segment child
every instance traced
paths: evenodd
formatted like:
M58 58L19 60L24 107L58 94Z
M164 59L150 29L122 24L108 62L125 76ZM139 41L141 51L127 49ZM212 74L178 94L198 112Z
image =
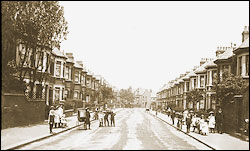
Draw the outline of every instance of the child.
M203 114L202 117L200 121L201 134L203 135L207 135L209 131L208 127L208 123L207 123L205 118Z
M67 126L67 119L65 118L65 114L63 114L61 118L61 120L62 128L66 128Z

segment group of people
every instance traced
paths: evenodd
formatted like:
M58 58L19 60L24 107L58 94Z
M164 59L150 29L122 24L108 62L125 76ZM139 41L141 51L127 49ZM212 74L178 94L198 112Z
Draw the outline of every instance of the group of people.
M115 118L114 118L116 114L113 111L109 110L99 110L99 111L97 110L94 115L92 119L99 120L99 127L110 126L115 126ZM82 122L86 122L84 124L84 127L86 123L86 128L90 129L90 123L91 119L90 121L91 116L89 110L89 108L84 109L87 110L82 114L84 115L80 115L80 113L78 110L78 117L79 117L78 121Z
M63 114L63 107L62 105L59 105L55 106L51 106L50 109L48 119L50 133L53 133L52 129L54 128L52 127L57 128L63 128L67 127L67 121L65 117L65 114Z
M183 127L181 126L186 125L187 129L187 133L191 132L190 131L191 128L193 132L196 132L203 135L207 135L209 133L215 133L215 131L216 129L218 133L222 134L223 118L222 111L223 110L219 109L215 117L215 113L213 111L209 112L209 115L206 119L205 115L201 114L200 116L196 113L192 112L192 111L185 114L186 113L182 113L173 111L169 112L168 116L171 118L172 122L172 124L177 126L180 130Z
M98 111L99 127L108 126L115 126L115 118L114 118L116 114L112 111Z

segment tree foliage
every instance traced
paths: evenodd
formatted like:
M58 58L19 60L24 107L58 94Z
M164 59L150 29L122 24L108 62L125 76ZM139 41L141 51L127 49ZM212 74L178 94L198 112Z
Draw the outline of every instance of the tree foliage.
M195 104L201 100L203 99L204 95L205 94L203 90L195 89L191 90L191 91L187 93L187 99L186 97L187 102L193 102Z
M1 6L2 17L2 56L5 56L2 61L3 75L2 79L3 83L3 88L7 89L9 85L9 79L23 81L23 80L27 73L31 79L30 86L34 85L34 82L38 80L40 83L45 80L46 74L37 74L38 71L44 70L38 68L42 62L42 57L44 51L50 51L55 47L59 48L62 40L65 39L68 32L67 29L67 23L65 20L63 7L60 6L58 2L54 1L1 1L2 7ZM15 63L16 50L20 43L25 44L25 52L22 57L19 58L20 60L18 64ZM30 70L23 69L25 64L27 67L27 62L31 66ZM35 64L36 60L37 61L36 65ZM46 71L49 69L44 69Z
M216 93L217 101L218 105L221 105L221 103L228 103L226 102L232 100L232 98L236 95L242 95L245 91L246 89L249 85L248 81L244 80L241 76L236 76L228 71L229 70L225 70L223 73L221 79L220 76L217 76L215 82L214 82Z
M105 101L109 99L113 99L114 98L112 88L104 86L102 87L101 87L100 91L102 95L103 100Z
M134 94L132 93L132 89L130 88L128 89L121 89L119 93L120 95L121 100L123 101L127 100L127 103L133 103L134 101Z

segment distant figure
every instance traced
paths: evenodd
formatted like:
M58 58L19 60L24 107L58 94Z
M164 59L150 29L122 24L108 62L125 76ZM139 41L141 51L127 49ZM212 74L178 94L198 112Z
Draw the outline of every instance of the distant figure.
M107 126L108 125L109 127L109 122L108 118L109 112L106 111L104 117L104 125ZM107 121L107 125L106 123Z
M57 110L59 111L57 111L59 118L59 122L58 126L61 127L62 127L62 122L61 121L63 114L63 107L64 106L60 105Z
M209 131L208 128L208 124L206 120L204 115L201 115L200 126L200 130L202 131L200 131L202 135L207 135Z
M215 118L216 120L216 125L218 133L222 134L223 133L222 129L223 125L223 117L222 110L220 107L217 113Z
M209 117L208 118L209 124L208 122L209 125L208 126L211 133L212 133L216 132L214 131L215 127L215 116L213 114L215 113L211 111Z
M53 133L53 131L52 131L54 123L55 111L53 106L51 106L50 109L48 119L50 133Z
M61 120L61 126L62 128L66 128L68 126L67 123L67 119L65 118L65 114L63 114Z
M89 108L86 108L86 123L90 130L90 115Z
M55 128L58 128L59 126L60 121L60 117L59 114L60 114L58 109L59 107L58 105L55 109L55 114L54 118Z
M111 112L111 127L113 125L115 128L115 118L114 118L116 114L117 113Z
M175 112L176 111L172 111L171 116L173 126L174 124Z
M103 127L104 125L104 113L101 112L103 111L99 111L98 113L99 121L99 127Z
M187 132L188 134L190 132L190 128L192 121L192 119L190 113L188 113L186 118Z

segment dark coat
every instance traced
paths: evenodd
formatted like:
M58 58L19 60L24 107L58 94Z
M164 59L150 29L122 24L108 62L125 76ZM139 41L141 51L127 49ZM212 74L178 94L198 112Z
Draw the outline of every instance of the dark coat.
M223 114L221 113L217 113L215 117L216 121L216 123L220 123L223 122Z
M88 110L86 113L86 123L89 124L90 122L90 112Z
M189 125L193 122L192 121L191 117L186 117L186 121L187 125Z

